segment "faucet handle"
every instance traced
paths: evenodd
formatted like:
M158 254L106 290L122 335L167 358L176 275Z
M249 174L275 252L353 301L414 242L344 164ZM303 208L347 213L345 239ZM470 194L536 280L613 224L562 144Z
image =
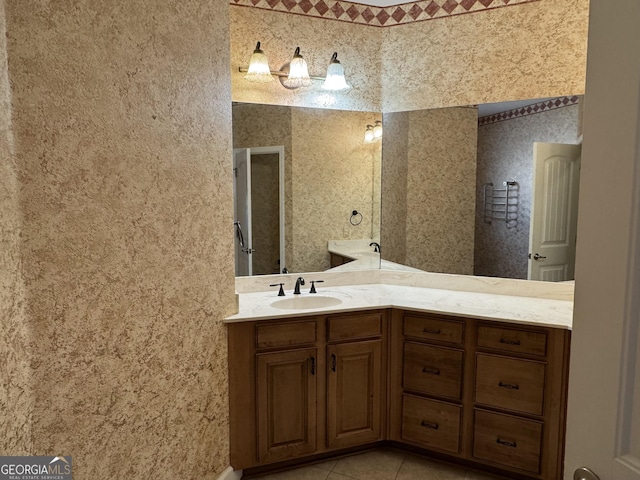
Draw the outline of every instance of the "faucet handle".
M311 288L309 293L312 294L316 293L315 283L325 283L323 282L325 281L321 280L310 281L311 285Z
M278 286L280 287L279 290L278 296L285 296L285 293L283 287L284 283L276 283L274 284L270 284L271 287Z

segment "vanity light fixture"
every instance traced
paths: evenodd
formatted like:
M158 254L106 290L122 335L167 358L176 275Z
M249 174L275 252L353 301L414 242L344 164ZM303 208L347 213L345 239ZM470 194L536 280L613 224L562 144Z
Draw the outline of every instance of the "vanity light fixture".
M267 83L275 81L271 73L267 58L263 51L262 52L260 42L258 41L255 49L250 59L249 66L246 74L244 77L247 81L258 83Z
M324 84L322 88L326 90L337 91L349 89L350 87L347 83L344 74L344 70L340 62L337 58L337 52L334 52L332 56L328 67Z
M366 125L366 130L364 135L364 139L365 143L372 143L374 140L374 133L373 126L371 125Z
M373 130L374 141L377 141L382 139L382 135L383 131L382 126L382 122L379 120L377 120L374 125Z
M383 129L382 128L382 124L381 120L376 120L374 125L367 125L365 133L364 138L365 143L371 143L381 141Z
M307 64L300 52L300 47L296 48L292 60L280 70L270 70L267 58L261 48L260 42L257 42L256 48L251 56L248 67L242 66L239 67L239 72L246 73L244 77L247 81L258 83L264 83L273 82L273 77L280 77L281 84L289 89L295 89L310 86L313 80L325 81L322 87L324 90L335 91L345 90L350 88L345 79L344 74L344 70L340 62L337 58L337 52L333 52L327 71L326 77L309 76Z
M306 62L300 53L300 47L296 47L294 54L289 66L289 73L287 79L283 80L283 85L288 88L297 88L306 86L310 86L312 82L309 76L307 64Z

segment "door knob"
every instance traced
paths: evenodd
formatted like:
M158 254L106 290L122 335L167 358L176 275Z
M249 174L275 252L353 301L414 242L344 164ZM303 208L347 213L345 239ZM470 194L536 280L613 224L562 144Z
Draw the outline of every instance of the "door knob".
M542 256L537 253L535 253L533 257L534 260L544 259L548 258L546 256Z
M592 471L589 469L585 467L581 467L577 469L576 469L574 473L573 479L576 480L600 480L598 476Z

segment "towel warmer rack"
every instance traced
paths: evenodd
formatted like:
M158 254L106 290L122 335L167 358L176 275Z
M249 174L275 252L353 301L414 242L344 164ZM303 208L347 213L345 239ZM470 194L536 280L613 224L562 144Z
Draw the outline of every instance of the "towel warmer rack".
M519 186L516 181L504 181L501 188L495 188L492 182L484 183L484 222L491 225L493 220L505 221L507 228L513 228L517 226L518 214L518 206Z

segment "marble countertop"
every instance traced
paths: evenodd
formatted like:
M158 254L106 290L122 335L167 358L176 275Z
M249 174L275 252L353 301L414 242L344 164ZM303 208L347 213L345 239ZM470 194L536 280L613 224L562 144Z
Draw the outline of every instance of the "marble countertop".
M420 270L407 266L381 259L379 252L374 252L374 250L369 244L375 240L369 239L361 239L357 240L330 240L328 243L328 251L353 260L353 261L329 269L329 271L336 272L341 272L368 269L375 269L382 268L388 270L410 271L419 272Z
M393 308L509 322L570 329L573 315L573 302L569 300L457 290L379 283L334 286L323 284L317 285L318 296L330 296L342 300L339 305L321 308L296 310L276 308L271 305L276 301L293 297L289 289L285 297L278 297L276 290L243 293L239 295L238 313L224 319L225 323L229 323L267 319L286 318L372 309ZM301 296L312 296L305 287ZM314 279L307 274L308 280Z

